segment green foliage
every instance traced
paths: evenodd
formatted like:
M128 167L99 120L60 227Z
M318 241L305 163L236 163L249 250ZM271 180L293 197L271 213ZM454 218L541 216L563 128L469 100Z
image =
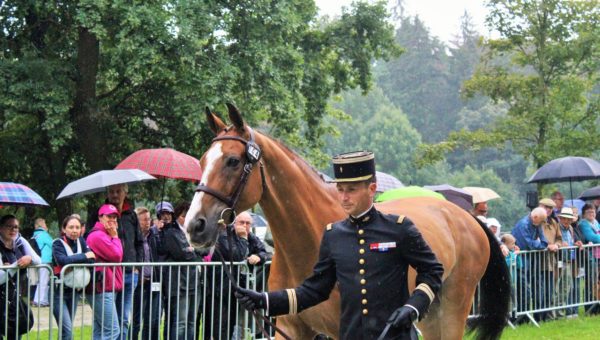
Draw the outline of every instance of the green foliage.
M471 79L465 83L464 92L467 96L482 94L507 107L506 115L497 117L490 125L474 131L463 131L449 136L448 140L454 147L470 148L474 146L502 148L508 141L518 154L531 161L538 167L552 159L568 155L588 156L598 148L591 142L600 138L598 103L600 99L596 88L598 84L598 48L600 13L598 1L567 1L551 0L522 2L522 1L490 1L489 6L491 12L487 20L488 26L500 32L501 38L486 41L484 45L487 52L485 59ZM439 154L448 150L448 143L426 147L425 162L434 161L439 158ZM509 63L501 62L508 57Z
M322 121L336 112L326 105L330 94L358 87L367 92L372 81L371 68L374 59L395 57L400 51L393 40L393 28L386 21L385 3L356 2L339 20L316 22L315 2L298 0L229 2L186 1L178 2L165 1L135 2L122 0L100 1L27 2L6 0L0 8L0 142L4 145L0 170L4 178L27 184L51 201L68 182L98 170L111 168L136 149L169 146L197 157L211 140L210 132L204 126L202 111L206 105L221 112L224 101L236 102L249 122L286 141L314 159L324 159L321 150L323 135L333 132L335 127ZM59 217L74 210L70 201L57 203ZM189 190L184 184L176 190ZM160 195L153 188L154 200ZM172 197L186 196L172 193Z
M391 103L383 94L382 89L376 88L364 97L356 91L351 91L343 94L341 102L336 106L351 117L351 119L337 123L337 127L341 133L341 137L329 139L327 143L328 147L326 151L331 155L356 150L370 150L376 154L377 162L377 169L395 176L405 183L411 183L414 172L412 156L421 139L419 133L412 127L405 114Z

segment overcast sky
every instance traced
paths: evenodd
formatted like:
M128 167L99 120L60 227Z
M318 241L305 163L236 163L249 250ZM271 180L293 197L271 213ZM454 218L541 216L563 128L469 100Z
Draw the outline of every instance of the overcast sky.
M478 32L487 37L489 34L484 25L485 17L487 13L483 0L405 0L406 11L408 15L418 15L430 29L431 33L444 41L449 41L459 32L460 19L465 10L470 14ZM352 0L315 0L321 15L333 15L340 14L342 6L349 6Z

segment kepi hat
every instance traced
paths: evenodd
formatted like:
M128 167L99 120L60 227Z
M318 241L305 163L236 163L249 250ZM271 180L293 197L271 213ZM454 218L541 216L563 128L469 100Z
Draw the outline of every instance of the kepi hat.
M354 182L365 181L375 177L375 166L374 153L367 151L357 151L355 152L345 153L334 156L333 159L334 178L333 182Z

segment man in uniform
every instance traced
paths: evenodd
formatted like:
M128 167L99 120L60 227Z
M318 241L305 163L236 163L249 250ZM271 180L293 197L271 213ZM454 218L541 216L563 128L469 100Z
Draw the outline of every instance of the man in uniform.
M423 318L430 304L440 288L443 268L413 223L403 216L386 215L376 210L372 202L376 192L374 155L370 152L353 152L334 156L333 163L339 201L343 209L349 216L344 220L327 225L321 243L319 257L312 275L297 288L264 293L243 289L236 290L236 296L246 309L265 309L270 316L297 313L328 299L332 289L338 282L341 298L340 339L376 339L389 324L386 339L418 339L412 323ZM407 275L409 265L417 270L416 289L409 295Z

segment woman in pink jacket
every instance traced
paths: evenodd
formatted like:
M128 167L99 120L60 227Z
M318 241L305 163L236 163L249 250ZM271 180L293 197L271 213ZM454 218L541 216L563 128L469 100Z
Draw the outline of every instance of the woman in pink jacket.
M122 268L118 265L113 266L95 267L95 273L88 291L87 301L92 305L94 312L93 340L110 339L118 339L120 335L120 330L118 317L115 304L115 299L116 293L122 290L123 282L123 277ZM86 241L89 248L96 254L96 263L109 263L120 264L122 261L123 251L121 242L118 237L117 230L117 219L120 215L118 209L114 206L110 204L105 204L98 210L99 220L94 226L88 235Z

